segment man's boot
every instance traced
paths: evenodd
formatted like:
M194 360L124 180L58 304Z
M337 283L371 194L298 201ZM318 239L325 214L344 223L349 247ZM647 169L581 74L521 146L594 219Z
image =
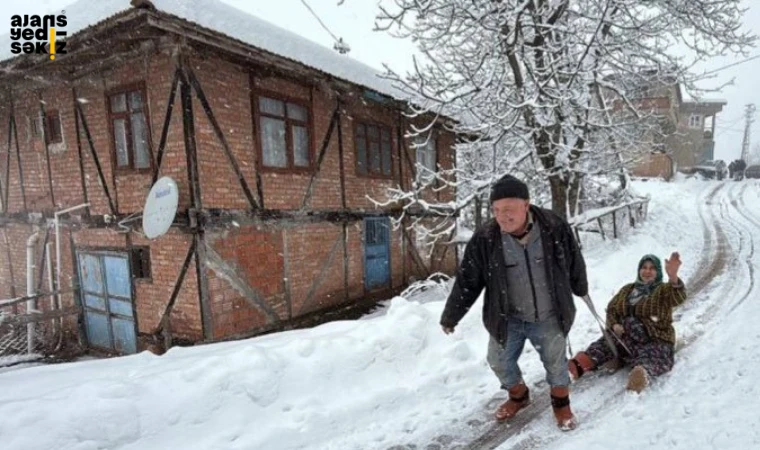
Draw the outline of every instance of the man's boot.
M508 401L502 404L496 411L495 416L498 421L503 421L508 420L515 416L519 410L523 408L529 404L529 389L522 381L515 385L508 390L509 396Z
M576 380L581 377L584 373L592 371L596 369L596 364L590 357L587 353L583 352L579 352L576 356L568 361L568 369L570 373L572 380Z
M551 401L556 421L559 428L564 431L572 430L576 428L577 424L576 420L570 408L569 391L567 387L556 386L551 388Z

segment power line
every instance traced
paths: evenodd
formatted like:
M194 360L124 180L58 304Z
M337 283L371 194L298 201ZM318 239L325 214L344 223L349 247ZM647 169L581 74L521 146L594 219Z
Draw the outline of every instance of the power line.
M334 47L335 50L342 54L348 53L350 51L350 47L344 42L342 38L338 38L326 25L310 6L306 0L301 0L301 2L310 12L323 28L324 30L328 32L335 42Z
M720 67L711 71L705 72L700 75L703 76L710 75L741 64L760 58L760 55L755 55L736 62Z

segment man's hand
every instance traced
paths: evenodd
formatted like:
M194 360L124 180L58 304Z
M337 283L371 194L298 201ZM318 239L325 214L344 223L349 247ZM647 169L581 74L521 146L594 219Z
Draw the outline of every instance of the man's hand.
M442 326L442 329L444 333L448 335L453 333L454 331L454 327L450 327Z
M665 260L665 270L671 283L678 283L678 272L682 263L681 264L680 256L678 252L673 252L670 257L670 258Z
M622 336L624 333L624 329L622 325L620 324L614 324L612 327L613 332L618 336Z

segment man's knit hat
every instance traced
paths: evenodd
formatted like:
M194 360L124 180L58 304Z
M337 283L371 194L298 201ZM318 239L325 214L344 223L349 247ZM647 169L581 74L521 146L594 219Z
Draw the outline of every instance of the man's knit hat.
M529 199L529 191L527 185L512 175L505 175L492 186L490 196L490 202L492 203L497 200L507 198L515 198L527 200Z

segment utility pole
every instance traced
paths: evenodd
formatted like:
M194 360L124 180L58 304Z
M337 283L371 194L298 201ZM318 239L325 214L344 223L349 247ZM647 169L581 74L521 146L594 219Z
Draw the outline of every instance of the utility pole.
M748 160L750 155L750 138L751 126L754 121L754 115L757 107L753 104L747 104L745 107L745 127L742 145L742 149L741 158L745 163L749 164Z

